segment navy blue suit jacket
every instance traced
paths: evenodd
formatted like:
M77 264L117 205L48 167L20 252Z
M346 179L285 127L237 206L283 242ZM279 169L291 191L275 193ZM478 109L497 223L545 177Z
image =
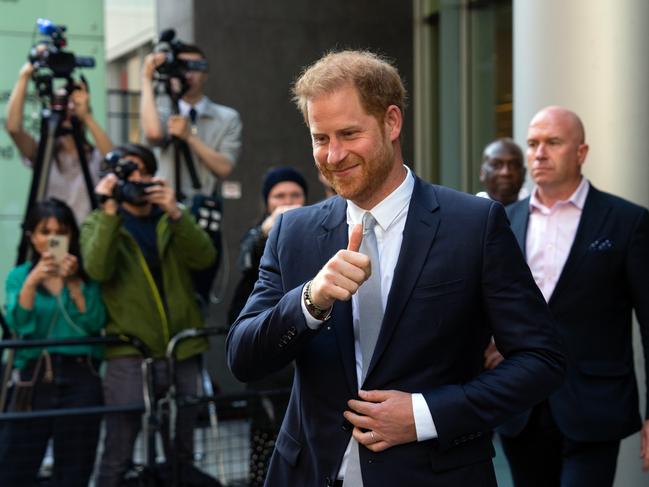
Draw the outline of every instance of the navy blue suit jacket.
M599 191L591 185L569 256L548 304L558 322L568 366L565 384L548 399L554 418L563 434L576 441L608 441L624 438L641 428L632 344L632 312L634 308L638 319L645 355L645 374L649 378L649 282L649 211L613 195ZM529 197L506 208L512 229L524 253L529 216ZM500 427L498 431L507 436L516 436L528 422L528 412Z
M516 243L501 205L416 179L382 328L363 388L423 393L439 434L436 440L399 445L377 454L360 447L364 485L464 486L462 473L481 463L491 469L492 449L489 432L497 424L543 399L563 381L564 365L553 320ZM336 302L330 320L317 331L307 328L301 307L302 288L338 250L347 248L346 200L336 196L322 203L285 213L272 230L261 262L259 279L243 311L231 329L226 344L229 367L241 381L252 381L295 360L296 372L290 403L277 442L266 482L271 486L325 486L335 479L352 431L342 418L349 399L357 396L351 302ZM484 350L492 333L507 360L490 372L482 372ZM474 485L494 485L488 475Z

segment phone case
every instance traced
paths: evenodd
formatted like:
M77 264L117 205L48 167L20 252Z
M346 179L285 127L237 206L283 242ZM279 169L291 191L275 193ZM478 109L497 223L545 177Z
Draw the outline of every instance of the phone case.
M48 241L48 251L53 255L56 262L60 263L68 252L68 236L57 235L55 236L51 236Z

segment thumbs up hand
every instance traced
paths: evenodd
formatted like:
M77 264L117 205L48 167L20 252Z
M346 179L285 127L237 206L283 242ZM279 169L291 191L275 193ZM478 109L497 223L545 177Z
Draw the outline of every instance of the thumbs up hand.
M363 236L362 225L356 224L352 230L347 249L341 249L329 260L312 281L311 288L311 297L314 304L321 309L330 309L336 300L347 301L369 277L371 272L370 258L359 251Z

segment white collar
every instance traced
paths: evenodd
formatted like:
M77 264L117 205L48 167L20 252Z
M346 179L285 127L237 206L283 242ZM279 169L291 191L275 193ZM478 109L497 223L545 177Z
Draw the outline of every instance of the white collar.
M403 165L407 172L403 182L397 188L378 204L369 210L383 231L387 231L395 220L408 205L410 201L414 187L414 176L408 167ZM348 224L361 223L363 214L367 211L354 204L351 200L347 200L347 220Z
M192 107L196 110L198 117L202 116L205 112L207 104L207 98L208 97L204 96L193 106L181 98L179 101L179 111L182 116L188 117Z

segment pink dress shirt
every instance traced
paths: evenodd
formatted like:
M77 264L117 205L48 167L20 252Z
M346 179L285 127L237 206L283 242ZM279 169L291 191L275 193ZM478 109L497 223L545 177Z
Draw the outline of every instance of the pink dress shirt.
M555 288L564 266L575 238L576 233L590 185L587 179L583 177L580 184L568 200L557 201L550 209L540 202L537 195L538 188L535 188L530 199L529 208L530 213L526 239L526 258L536 283L548 302Z

